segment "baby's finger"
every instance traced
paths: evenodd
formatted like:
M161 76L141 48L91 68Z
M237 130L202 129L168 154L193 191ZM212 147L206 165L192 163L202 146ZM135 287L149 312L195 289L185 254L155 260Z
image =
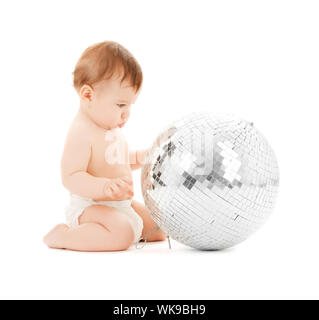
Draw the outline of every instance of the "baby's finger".
M134 195L133 188L133 187L123 182L121 182L125 185L120 189L122 190L124 195L127 195L131 197Z
M113 188L112 190L110 186L105 192L105 196L109 198L113 198L114 197L114 193Z
M131 194L133 191L133 186L127 183L120 179L117 182L117 184L121 190L122 190L124 194L126 194L133 195Z
M120 191L119 187L114 183L110 186L110 188L113 194L118 194Z
M123 190L123 193L127 195L132 196L134 195L133 188L133 187L134 186L130 185L122 180L120 180L117 184L121 186L121 190Z
M126 190L130 188L130 187L127 183L120 179L117 179L119 180L115 180L117 181L115 182L117 186L121 189L125 189Z
M131 185L133 184L132 179L131 178L127 176L124 176L120 178L121 180Z

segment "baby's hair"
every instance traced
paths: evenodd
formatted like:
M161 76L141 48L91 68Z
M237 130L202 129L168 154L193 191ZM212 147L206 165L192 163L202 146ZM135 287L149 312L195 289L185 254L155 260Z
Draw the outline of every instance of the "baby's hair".
M113 41L103 41L90 46L83 52L75 67L73 74L73 84L76 91L79 91L82 86L86 84L91 86L100 81L106 79L110 79L115 74L123 74L121 81L121 83L127 78L128 78L130 85L138 92L142 84L143 76L141 68L139 64L132 54L128 50L118 43Z

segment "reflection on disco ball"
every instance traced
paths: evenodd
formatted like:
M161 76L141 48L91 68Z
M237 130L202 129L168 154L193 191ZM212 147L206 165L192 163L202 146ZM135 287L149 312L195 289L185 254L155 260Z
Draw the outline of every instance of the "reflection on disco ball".
M252 123L230 116L215 115L208 113L194 113L175 122L166 128L154 143L142 169L142 190L145 203L153 219L161 229L174 239L186 245L203 250L212 250L230 247L243 241L263 224L273 210L278 189L279 181L279 173L275 154L261 133L256 129Z

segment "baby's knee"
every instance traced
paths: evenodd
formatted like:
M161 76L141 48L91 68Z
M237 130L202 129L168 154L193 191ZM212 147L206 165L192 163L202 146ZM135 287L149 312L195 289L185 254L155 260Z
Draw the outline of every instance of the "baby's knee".
M133 228L131 224L127 219L123 219L122 221L117 224L117 228L115 228L110 232L112 232L114 236L114 240L116 247L120 250L125 250L129 248L133 243L134 242L135 234Z

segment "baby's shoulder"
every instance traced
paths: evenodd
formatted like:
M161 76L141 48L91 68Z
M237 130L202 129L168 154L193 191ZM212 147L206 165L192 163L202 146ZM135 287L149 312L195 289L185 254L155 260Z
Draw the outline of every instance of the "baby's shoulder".
M90 144L92 142L94 133L91 127L86 123L77 118L75 118L72 122L69 128L66 139L68 141L77 141L80 143L86 144Z

